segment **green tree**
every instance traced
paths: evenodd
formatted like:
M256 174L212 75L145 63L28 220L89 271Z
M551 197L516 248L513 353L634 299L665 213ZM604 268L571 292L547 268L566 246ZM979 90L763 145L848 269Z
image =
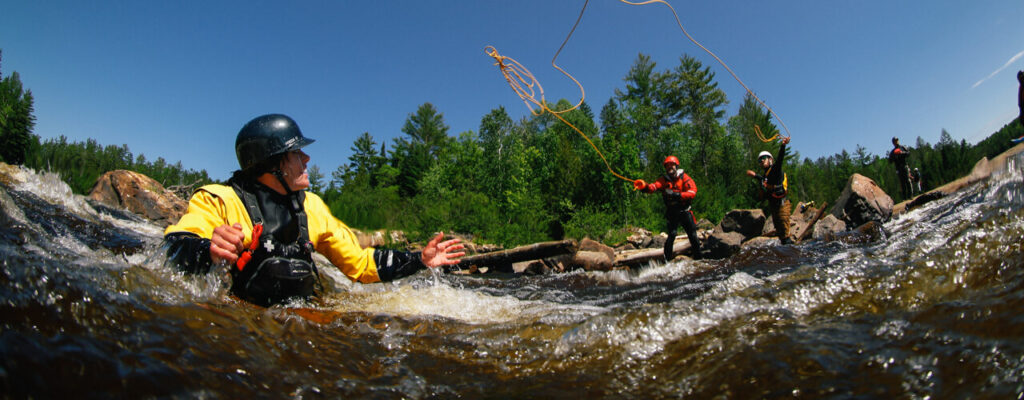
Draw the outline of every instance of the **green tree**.
M324 184L324 175L320 172L320 168L314 164L308 168L307 172L310 185L310 191L322 195L325 189Z
M444 122L443 117L431 103L424 103L406 119L402 131L408 138L396 138L392 159L396 168L400 171L399 180L400 191L403 196L413 197L417 192L417 183L428 170L432 167L441 148L447 144L448 139L447 132L449 128Z
M33 106L33 96L30 90L24 90L18 72L14 71L10 76L0 79L0 159L10 164L20 165L25 163L27 152L31 144L39 139L33 139L32 131L34 127L35 121ZM0 53L0 61L2 61L2 53Z
M684 55L680 60L680 64L666 78L667 93L664 100L672 118L677 121L688 119L694 126L693 137L697 142L697 160L702 167L705 177L709 177L708 165L710 149L721 136L718 122L725 114L724 107L728 102L724 93L714 81L715 74L710 71L710 67L704 67L700 61L690 55Z

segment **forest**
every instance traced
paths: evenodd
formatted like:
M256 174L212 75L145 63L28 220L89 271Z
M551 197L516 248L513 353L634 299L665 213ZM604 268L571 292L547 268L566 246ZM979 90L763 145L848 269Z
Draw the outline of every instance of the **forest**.
M657 232L665 230L661 197L634 191L631 183L613 176L599 154L577 132L548 113L514 120L502 106L481 117L478 131L451 133L440 110L427 101L407 116L400 136L388 143L380 142L366 131L351 145L352 155L328 176L315 163L308 168L312 191L324 198L335 216L353 228L404 230L413 241L440 230L472 235L476 242L511 246L549 240L590 237L613 245L625 239L624 227L641 227ZM779 132L769 113L748 93L735 115L725 115L729 102L710 68L688 55L681 56L677 65L661 70L647 55L640 54L624 77L624 83L596 114L587 102L561 116L584 132L619 175L651 181L664 172L660 162L668 155L675 155L699 188L692 207L697 217L714 225L730 210L764 207L758 200L756 182L743 173L755 167L756 154L764 150L777 154L778 142L763 143L755 132L755 125L769 138ZM77 193L87 193L98 177L108 170L127 169L146 174L168 187L193 188L212 182L205 170L196 171L160 158L150 162L143 154L133 155L127 145L102 145L93 140L70 142L64 136L43 140L33 133L32 92L23 88L16 71L0 81L0 157L5 162L57 173ZM899 203L901 199L893 166L884 155L871 154L863 147L812 160L792 150L800 144L795 138L784 161L792 204L808 200L819 204L835 201L853 172L872 178ZM922 170L924 191L965 175L981 157L992 157L1011 147L1010 139L1024 135L1024 129L1013 121L975 145L955 140L943 129L936 144L901 137L902 144L910 149L909 165ZM573 105L564 98L549 108L563 111Z

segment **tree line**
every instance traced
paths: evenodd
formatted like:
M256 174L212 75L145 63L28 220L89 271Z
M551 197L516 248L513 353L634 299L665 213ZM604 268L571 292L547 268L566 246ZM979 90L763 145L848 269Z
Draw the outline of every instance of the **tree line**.
M414 240L439 230L475 235L476 240L509 246L556 239L590 237L614 244L626 237L620 228L634 226L659 232L666 226L660 196L633 192L631 184L612 175L596 151L571 128L548 113L514 120L502 106L481 117L479 129L451 135L440 110L426 102L407 116L400 137L384 144L365 131L351 144L352 156L328 176L315 164L309 167L311 190L322 196L336 217L353 227L363 229L402 229ZM715 80L715 73L692 56L682 55L677 66L660 70L648 55L640 54L624 77L624 83L596 114L587 102L561 116L585 133L619 175L651 181L663 173L662 159L673 154L700 188L692 206L698 218L717 223L729 210L761 207L755 182L743 173L755 168L756 153L765 150L776 154L778 142L763 143L754 132L756 125L767 137L779 133L769 114L750 94L744 97L736 115L726 115L727 98ZM85 193L103 172L114 169L132 169L171 186L210 183L207 171L195 171L159 158L151 163L141 154L134 158L127 146L103 146L90 139L83 143L68 143L65 137L43 141L29 133L22 162L33 168L58 172L76 193ZM895 169L883 155L872 155L859 144L852 154L846 151L812 160L792 151L785 160L791 201L833 202L854 172L873 178L895 201L900 201ZM1009 124L976 145L955 141L944 129L934 146L918 136L908 163L924 172L924 191L965 175L980 157L993 157L1010 147L1009 139L1024 135L1019 125ZM1 141L31 130L31 124L19 131L7 127L31 122L31 92L11 97L5 87L0 93L5 108L12 97L28 104L19 108L28 118L16 119L0 113ZM567 110L573 105L564 99L548 106L555 110ZM8 163L19 163L5 153L1 154Z

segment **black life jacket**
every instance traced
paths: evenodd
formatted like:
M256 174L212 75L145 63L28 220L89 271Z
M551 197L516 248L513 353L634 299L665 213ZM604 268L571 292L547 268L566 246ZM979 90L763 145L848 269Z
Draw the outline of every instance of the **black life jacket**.
M231 290L233 294L250 302L263 306L268 306L280 303L292 298L308 298L313 295L319 279L318 269L312 259L313 246L309 239L307 216L302 205L306 194L300 191L288 196L291 201L291 213L298 225L298 235L293 243L283 243L276 239L274 233L269 229L263 230L258 239L259 244L251 253L251 259L241 268L234 266L230 268L233 279ZM266 223L256 195L246 190L237 182L230 181L231 186L242 201L254 226Z
M781 199L785 198L788 192L788 178L784 172L781 184L777 185L768 184L768 173L767 171L762 179L762 188L766 196L772 198L781 200Z

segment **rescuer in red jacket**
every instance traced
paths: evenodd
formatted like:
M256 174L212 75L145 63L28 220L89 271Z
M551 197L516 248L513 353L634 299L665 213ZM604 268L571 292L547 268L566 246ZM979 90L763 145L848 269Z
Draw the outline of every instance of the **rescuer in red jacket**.
M664 249L664 256L667 262L672 260L674 256L673 247L678 227L681 223L692 246L692 256L695 260L700 258L700 242L697 236L695 216L691 210L691 203L697 192L696 183L679 166L679 159L674 156L668 156L663 163L666 173L654 182L649 184L640 179L634 181L634 188L645 193L660 191L666 208L667 230L668 237Z

